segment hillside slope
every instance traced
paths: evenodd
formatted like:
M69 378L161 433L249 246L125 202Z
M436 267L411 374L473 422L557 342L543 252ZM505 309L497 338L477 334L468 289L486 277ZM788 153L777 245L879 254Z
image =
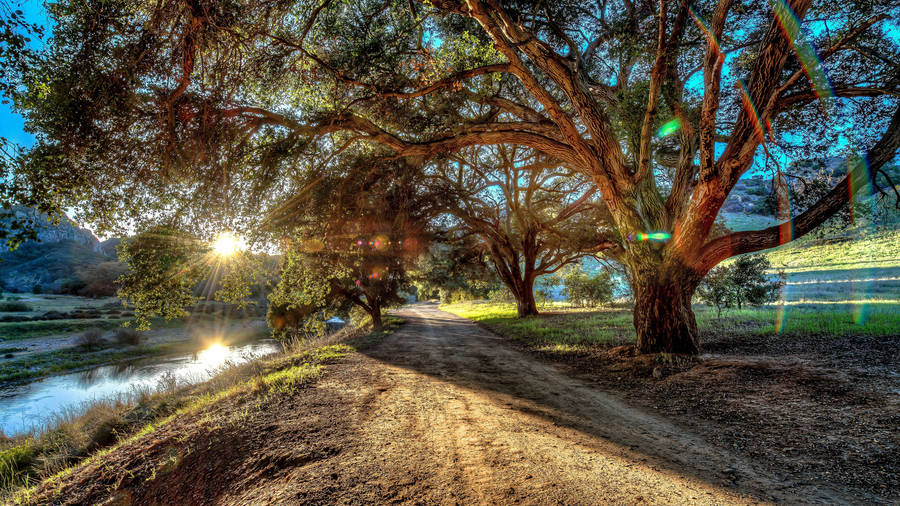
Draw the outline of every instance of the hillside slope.
M78 278L80 270L106 262L116 261L114 245L110 246L108 241L102 243L89 230L79 227L67 217L62 216L55 225L47 216L25 207L2 210L5 216L3 226L8 226L15 221L31 222L35 226L36 240L27 240L13 251L0 250L0 288L6 291L23 292L39 291L52 292L59 292L66 283Z

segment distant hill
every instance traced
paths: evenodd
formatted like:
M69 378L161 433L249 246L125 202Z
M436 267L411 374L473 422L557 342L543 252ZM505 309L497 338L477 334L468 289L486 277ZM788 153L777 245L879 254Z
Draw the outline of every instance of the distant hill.
M76 291L89 283L85 278L97 266L116 262L115 246L118 240L107 240L102 243L89 230L81 228L66 216L61 216L58 224L53 224L47 216L25 206L3 210L7 224L13 220L31 222L36 226L37 240L26 241L14 251L0 250L0 284L5 291L30 292L35 290L47 292Z
M772 206L773 183L771 176L756 175L739 179L721 208L720 215L728 228L734 231L753 230L764 228L776 224ZM829 188L846 175L846 159L841 157L832 157L822 161L799 161L791 165L788 172L794 174L803 174L811 178L824 178ZM886 164L883 169L895 184L900 184L900 167L896 164ZM885 225L897 225L897 213L882 213L876 220L876 224ZM789 183L793 208L797 205L793 203L795 197L794 193L802 188L803 184L799 179L791 178ZM879 173L877 180L879 185L890 188L887 182Z

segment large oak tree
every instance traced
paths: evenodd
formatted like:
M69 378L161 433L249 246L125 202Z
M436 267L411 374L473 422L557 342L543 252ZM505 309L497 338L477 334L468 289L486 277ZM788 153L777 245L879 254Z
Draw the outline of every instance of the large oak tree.
M689 301L700 280L716 263L735 255L769 248L806 234L845 206L858 187L877 187L879 167L895 157L900 141L898 47L882 27L899 13L890 1L725 0L699 5L683 0L619 1L434 0L430 2L355 0L276 0L260 2L189 0L115 0L101 3L61 1L52 7L56 28L45 58L27 77L29 92L17 98L40 141L20 175L27 195L57 206L79 203L96 223L140 207L159 214L177 209L207 220L259 207L298 189L291 178L299 159L320 158L354 143L378 143L403 156L428 156L480 145L517 144L539 151L589 178L596 186L614 224L635 297L634 319L640 352L698 352L698 332ZM825 155L846 144L848 132L855 132L847 177L807 209L784 214L784 223L764 230L712 235L718 211L740 177L757 166L778 172L778 156L794 155L798 144Z
M425 184L442 196L441 208L454 217L455 228L478 237L476 246L486 252L500 279L514 297L519 317L538 314L534 293L534 280L543 275L550 274L587 256L617 251L618 244L603 203L596 200L596 188L580 174L530 150L508 145L499 145L465 150L445 163L434 163Z

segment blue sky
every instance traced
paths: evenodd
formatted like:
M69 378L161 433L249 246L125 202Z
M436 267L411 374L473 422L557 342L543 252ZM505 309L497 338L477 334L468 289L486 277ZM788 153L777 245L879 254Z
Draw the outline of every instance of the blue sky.
M24 146L30 146L34 141L34 137L24 131L24 122L23 118L11 110L11 104L0 104L0 136L5 137L11 141ZM30 23L35 23L45 26L47 30L46 37L51 35L46 13L42 1L34 0L21 0L17 2L9 2L14 5L13 9L19 9L23 11L26 19ZM32 43L39 47L41 43L36 37L32 37Z

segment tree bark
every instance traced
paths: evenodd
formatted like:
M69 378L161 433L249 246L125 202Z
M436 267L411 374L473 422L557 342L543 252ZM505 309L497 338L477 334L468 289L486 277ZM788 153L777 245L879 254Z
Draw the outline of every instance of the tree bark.
M519 288L514 294L516 298L517 306L517 315L519 318L527 316L531 316L538 315L537 308L533 291L533 280L526 279L521 282Z
M383 323L381 311L380 307L372 305L372 309L369 313L372 321L373 331L383 331Z
M632 287L635 299L633 318L637 337L636 348L640 354L660 353L699 354L699 336L695 317L691 307L691 299L697 283L688 271L671 273L632 276Z

